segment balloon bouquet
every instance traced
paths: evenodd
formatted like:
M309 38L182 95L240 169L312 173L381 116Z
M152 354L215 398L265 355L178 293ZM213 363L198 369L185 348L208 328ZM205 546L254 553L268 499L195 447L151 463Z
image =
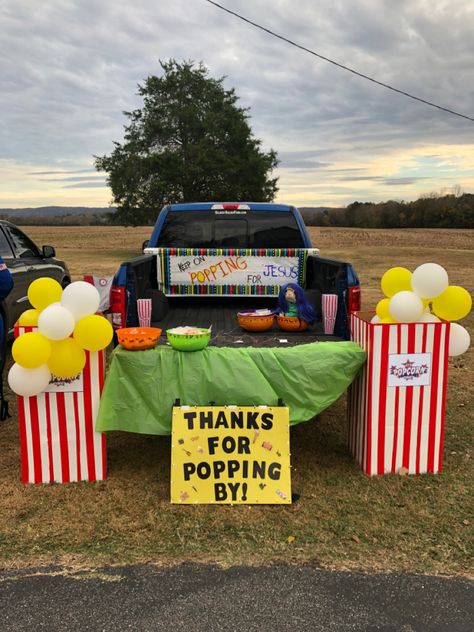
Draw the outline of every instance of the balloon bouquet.
M8 373L8 385L18 395L27 397L37 395L47 387L53 375L64 379L73 378L82 371L86 363L86 351L98 351L108 346L113 336L113 329L106 317L96 314L100 301L99 291L92 285L83 281L73 282L63 290L58 282L50 278L42 277L33 281L28 288L28 299L34 309L29 309L22 313L17 324L22 327L37 327L37 331L25 333L19 336L12 345L12 355L15 362Z
M425 263L416 268L413 273L403 267L394 267L385 272L381 280L381 287L386 298L380 300L376 307L376 313L371 322L375 324L393 323L456 321L460 320L469 314L472 306L472 300L468 291L462 287L449 284L448 274L443 267L435 263ZM459 356L468 349L470 344L470 336L467 330L459 324L455 322L450 325L449 356Z

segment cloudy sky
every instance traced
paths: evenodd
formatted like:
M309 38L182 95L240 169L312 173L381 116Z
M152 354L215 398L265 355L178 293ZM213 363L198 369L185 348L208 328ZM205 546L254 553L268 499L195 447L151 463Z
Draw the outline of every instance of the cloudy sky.
M192 59L204 62L213 77L226 76L225 87L235 87L242 106L250 108L252 130L266 149L274 148L280 157L278 201L304 206L344 205L353 201L410 200L431 192L452 191L455 186L471 193L474 189L474 123L414 101L362 79L252 27L203 0L135 0L131 4L114 0L0 0L0 207L56 205L108 206L112 198L104 177L93 169L93 156L111 152L114 141L121 141L126 120L122 112L141 106L136 87L149 75L160 73L159 59ZM474 118L474 3L460 0L221 0L222 5L324 56L395 87Z

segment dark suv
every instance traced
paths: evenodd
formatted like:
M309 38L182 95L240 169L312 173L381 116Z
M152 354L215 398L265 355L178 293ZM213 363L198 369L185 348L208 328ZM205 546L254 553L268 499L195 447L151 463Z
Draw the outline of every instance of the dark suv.
M4 303L5 313L5 329L12 335L14 324L22 312L31 307L28 301L27 292L30 283L38 277L50 277L55 279L64 287L70 283L70 275L66 264L62 261L55 259L55 250L53 246L43 245L41 251L32 240L15 225L7 221L0 220L0 254L13 276L14 286Z

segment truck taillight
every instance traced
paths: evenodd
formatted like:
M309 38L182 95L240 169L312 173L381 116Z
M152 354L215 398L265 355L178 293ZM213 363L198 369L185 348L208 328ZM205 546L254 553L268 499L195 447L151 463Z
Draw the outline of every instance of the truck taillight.
M112 286L110 293L110 310L112 318L112 324L115 329L121 328L126 325L126 296L124 287Z
M347 307L349 313L354 312L360 311L361 307L361 293L360 286L353 286L348 288Z
M211 208L211 210L225 210L229 211L236 210L250 210L250 206L246 204L232 203L224 203L222 204L213 204Z

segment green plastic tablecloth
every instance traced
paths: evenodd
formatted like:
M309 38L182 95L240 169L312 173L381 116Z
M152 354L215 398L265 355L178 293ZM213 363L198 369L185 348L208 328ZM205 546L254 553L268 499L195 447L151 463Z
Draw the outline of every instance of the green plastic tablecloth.
M276 405L280 397L289 408L290 426L312 418L330 405L344 392L355 377L365 360L365 352L355 342L319 342L284 348L245 348L211 347L195 352L178 352L167 346L160 346L144 351L127 351L119 347L115 348L106 376L96 427L97 432L117 430L148 434L166 435L171 433L171 418L172 406L177 398L185 405L209 405L210 401L217 405Z

